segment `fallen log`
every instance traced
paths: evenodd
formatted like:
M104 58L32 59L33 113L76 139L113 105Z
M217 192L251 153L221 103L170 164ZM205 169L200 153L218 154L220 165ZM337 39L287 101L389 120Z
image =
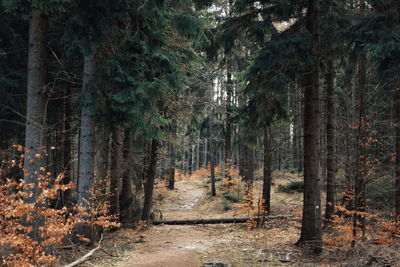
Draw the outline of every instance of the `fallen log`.
M155 225L160 225L164 224L169 225L185 225L206 224L218 224L239 223L244 223L250 220L249 216L246 218L226 218L206 219L196 219L176 220L167 220L153 221L152 224ZM258 220L256 217L254 220Z
M246 223L246 222L251 220L258 221L262 219L263 218L261 218L240 217L242 218L224 218L202 219L197 219L175 220L167 220L153 221L152 224L155 225L186 225L207 224L215 224ZM295 217L293 216L269 216L265 217L265 221L267 221L273 219L287 219L290 217Z

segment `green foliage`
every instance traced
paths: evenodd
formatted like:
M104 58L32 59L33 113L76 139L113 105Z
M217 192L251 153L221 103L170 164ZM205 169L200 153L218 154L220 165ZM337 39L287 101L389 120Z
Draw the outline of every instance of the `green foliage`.
M45 15L50 15L56 13L61 13L67 11L74 2L71 0L3 0L1 3L5 10L12 13L20 14L23 19L29 19L29 13L33 10L41 11L40 12Z
M222 195L223 198L231 202L236 203L240 203L241 201L241 196L237 194L233 193L226 193Z
M150 1L143 1L130 8L128 25L135 25L131 28L122 29L123 38L118 46L119 53L112 53L104 62L100 70L102 83L112 85L108 95L110 107L110 116L119 122L126 121L130 123L135 134L142 134L148 139L161 137L163 129L166 129L170 121L171 114L175 112L174 107L169 105L176 96L183 93L188 84L188 80L196 55L191 46L191 41L187 38L194 38L201 29L201 21L192 15L182 13L183 10L187 10L187 6L182 6L178 9L173 8L172 2L161 3Z
M63 39L65 44L65 48L68 53L71 54L75 52L79 52L84 54L93 53L95 48L113 34L118 31L115 27L126 15L128 4L127 0L119 0L115 1L107 0L80 0L74 5L65 27Z

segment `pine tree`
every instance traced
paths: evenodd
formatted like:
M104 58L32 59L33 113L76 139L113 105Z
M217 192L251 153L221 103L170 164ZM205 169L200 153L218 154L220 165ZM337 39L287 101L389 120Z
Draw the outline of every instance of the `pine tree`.
M48 17L39 10L32 9L30 18L29 37L29 43L27 85L27 123L25 137L24 177L25 183L34 185L33 188L26 192L32 196L25 200L29 203L35 203L38 194L39 186L39 177L42 172L43 161L42 142L45 119L45 105L47 85L47 53L46 42ZM40 239L38 229L41 225L40 218L36 218L34 225L33 238L37 240Z

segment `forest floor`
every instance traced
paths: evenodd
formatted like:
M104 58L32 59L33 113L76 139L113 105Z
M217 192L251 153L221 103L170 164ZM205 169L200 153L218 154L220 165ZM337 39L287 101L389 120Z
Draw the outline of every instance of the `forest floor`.
M281 193L277 191L278 186L302 179L297 175L281 172L275 174L271 200L271 216L278 215L288 216L288 219L277 219L268 221L263 228L250 230L243 224L189 225L163 225L153 226L143 231L124 229L106 235L103 242L104 251L98 257L86 262L81 266L115 266L119 267L130 266L159 267L234 266L332 266L345 265L354 253L346 250L327 248L321 256L316 257L303 248L294 245L299 238L300 230L300 220L290 216L301 213L302 201L302 193ZM212 197L208 194L209 190L209 185L206 178L177 180L175 190L166 190L164 184L157 185L155 196L157 200L155 209L159 215L161 210L163 219L170 220L217 218L233 217L237 211L233 204L220 197ZM257 181L254 189L261 188L261 181ZM215 265L222 262L226 265ZM356 264L355 266L365 266Z

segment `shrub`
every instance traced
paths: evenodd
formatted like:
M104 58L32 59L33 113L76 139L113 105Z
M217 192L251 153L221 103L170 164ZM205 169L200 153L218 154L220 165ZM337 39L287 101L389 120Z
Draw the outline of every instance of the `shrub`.
M107 214L109 206L107 198L98 195L100 190L91 190L93 200L88 207L55 208L52 204L59 197L60 191L71 190L74 184L63 184L63 174L59 174L55 179L43 166L37 174L37 185L29 184L18 178L8 176L4 170L10 169L3 159L0 174L0 264L11 266L44 266L51 265L57 262L57 257L53 254L55 246L61 244L66 237L72 237L73 231L78 224L84 224L94 228L107 230L120 225L114 222L115 218ZM11 160L8 165L20 169L23 174L23 167L21 162L23 158L23 149L20 145L16 147L20 154L20 160ZM81 241L91 241L82 237ZM34 195L33 200L27 201Z
M226 193L222 195L224 199L228 200L229 201L234 203L238 203L241 202L241 196L237 194Z
M278 190L280 192L286 193L290 193L299 192L299 193L304 191L304 183L301 181L293 181L286 185L279 185Z

